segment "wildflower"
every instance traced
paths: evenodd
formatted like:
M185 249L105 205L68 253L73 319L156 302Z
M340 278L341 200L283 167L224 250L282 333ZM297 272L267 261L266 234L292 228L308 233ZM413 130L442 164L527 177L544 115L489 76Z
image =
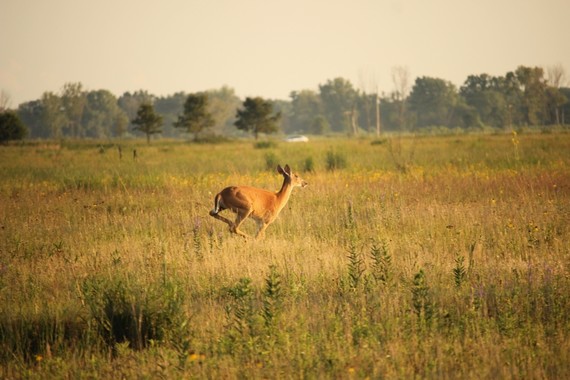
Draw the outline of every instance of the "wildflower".
M512 142L515 146L519 144L519 141L517 137L517 132L513 130L512 133Z
M36 363L37 361L38 363L42 361L43 360L43 356L38 354L38 355L35 356Z
M202 361L204 360L206 356L203 354L191 353L188 357L188 361L193 362L198 361Z

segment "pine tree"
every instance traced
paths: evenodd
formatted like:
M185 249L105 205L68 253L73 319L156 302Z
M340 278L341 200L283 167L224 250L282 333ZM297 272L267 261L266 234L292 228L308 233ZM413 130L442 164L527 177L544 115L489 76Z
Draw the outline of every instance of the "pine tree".
M12 111L7 111L3 112L0 112L0 143L11 140L20 140L27 136L28 131L26 127L22 122L16 113Z
M153 106L149 103L142 103L137 111L137 115L135 119L130 122L136 125L134 129L142 132L146 134L147 139L147 143L150 143L150 136L153 134L162 133L161 127L162 125L162 117L155 113Z
M184 128L189 133L194 133L194 140L197 141L199 133L203 131L204 129L212 127L215 123L211 113L207 111L208 102L208 98L207 94L189 94L184 105L184 113L178 117L178 120L173 124L178 128Z
M243 104L243 109L238 110L236 115L237 121L233 124L239 129L248 132L252 132L257 140L259 133L272 133L277 132L278 128L277 123L280 119L282 115L278 112L272 116L273 108L272 103L259 97L253 98L247 97Z

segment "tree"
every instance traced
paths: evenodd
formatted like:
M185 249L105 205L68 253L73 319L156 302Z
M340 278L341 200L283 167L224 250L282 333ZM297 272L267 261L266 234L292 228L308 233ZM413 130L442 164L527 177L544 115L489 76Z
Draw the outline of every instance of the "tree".
M89 91L86 95L86 105L83 117L82 124L84 128L84 133L86 137L101 138L110 138L116 133L120 135L124 132L128 120L124 111L118 107L116 98L112 93L107 90L99 90L95 91Z
M83 135L82 125L81 124L85 107L87 102L86 95L80 82L75 83L67 83L63 86L61 99L63 104L63 108L68 120L69 124L70 135L75 138L80 137Z
M498 128L506 125L508 118L508 108L507 101L503 93L496 87L497 79L486 74L479 75L470 75L460 89L460 94L468 106L472 107L476 112L479 119L475 124L480 123Z
M566 115L570 115L570 101L566 101L562 106L560 112L560 124L565 125L566 123ZM566 99L570 99L570 88L568 87L562 87L558 89L560 92Z
M27 129L18 116L14 111L8 110L0 113L0 143L13 140L20 140L26 137L27 133Z
M273 104L269 101L265 100L260 97L251 98L247 97L243 104L243 108L237 110L236 116L236 120L234 124L238 129L248 132L252 132L256 140L258 139L258 133L275 133L278 129L277 123L281 117L280 113L273 114Z
M501 93L505 100L506 112L506 119L505 126L510 127L514 125L521 125L524 121L525 117L524 116L522 101L523 97L523 93L521 89L521 86L514 72L507 72L504 77L496 77L492 78L492 88Z
M290 101L286 100L282 100L276 99L277 100L272 100L273 112L280 115L279 122L279 129L284 132L289 133L292 129L290 119L291 112L292 106Z
M313 120L310 127L310 133L321 135L326 133L330 131L330 126L327 120L324 116L320 115L317 115Z
M394 66L391 73L394 88L393 97L393 102L397 107L397 125L401 130L405 128L407 124L407 117L406 100L410 91L410 72L408 68L404 66Z
M207 91L208 97L208 110L212 115L213 119L215 120L214 131L221 134L232 131L234 126L236 110L241 105L241 101L235 93L234 89L227 86L224 86L219 89Z
M560 64L547 67L547 81L549 85L547 92L547 99L549 111L551 115L554 114L553 119L555 124L564 124L562 113L562 106L567 103L568 99L560 89L566 84L566 69Z
M438 78L422 77L416 79L408 100L411 110L415 112L417 127L438 126L450 126L454 115L454 111L458 101L458 97L454 85L449 82Z
M4 112L4 111L9 109L10 107L11 98L9 94L4 90L0 90L0 112Z
M380 100L379 104L381 121L382 121L383 130L396 130L400 131L405 129L401 122L400 116L401 104L396 98L394 92L390 92L389 96L385 94L378 100Z
M214 120L211 113L207 111L208 101L208 95L204 93L198 94L189 94L184 105L184 110L183 114L178 116L178 120L174 123L175 127L186 129L186 132L194 134L194 141L197 141L199 133L214 125Z
M544 124L546 113L546 89L547 85L544 76L544 70L539 67L530 68L532 67L519 66L515 72L516 79L517 79L523 94L522 101L523 110L525 117L525 122L529 125L537 125Z
M359 85L360 91L357 97L359 112L359 125L365 125L368 132L375 132L376 136L380 136L382 131L381 114L381 102L377 75L367 70L361 70L359 73Z
M155 113L153 106L149 103L142 103L138 109L136 118L131 121L135 126L134 129L142 132L146 134L147 139L147 143L150 143L150 135L155 134L162 133L161 127L162 125L162 117Z
M545 93L546 97L546 105L550 120L548 121L552 124L556 124L557 125L561 124L561 114L562 106L569 101L562 93L559 88L548 86Z
M325 115L329 122L332 130L340 132L352 130L354 132L355 109L357 93L350 81L340 77L332 80L328 80L324 85L319 85L320 95Z
M113 134L116 136L121 137L127 132L127 128L130 121L129 120L126 114L119 108L117 112L114 116L113 127Z
M63 126L69 122L64 112L64 108L61 97L51 92L44 92L41 99L42 108L42 122L44 126L50 133L50 138L59 139L63 136Z
M566 84L566 70L561 64L551 65L551 66L547 67L547 81L550 86L557 88L564 87Z
M133 120L136 116L138 110L141 104L146 103L154 103L154 96L150 94L144 90L140 90L132 93L128 92L123 93L119 98L117 102L119 107L125 112L129 120Z
M291 103L291 111L290 116L291 132L307 132L311 130L313 121L318 117L322 115L322 104L319 96L315 91L309 90L303 90L299 92L294 91L290 93Z
M49 138L51 135L51 131L45 125L43 119L44 109L41 99L23 103L18 106L18 116L20 119L28 129L30 138Z
M187 96L186 92L176 92L174 94L162 97L157 97L152 103L154 106L156 112L162 116L163 120L163 130L162 134L165 136L175 137L179 136L179 134L175 127L175 124L178 119L181 109L183 109Z

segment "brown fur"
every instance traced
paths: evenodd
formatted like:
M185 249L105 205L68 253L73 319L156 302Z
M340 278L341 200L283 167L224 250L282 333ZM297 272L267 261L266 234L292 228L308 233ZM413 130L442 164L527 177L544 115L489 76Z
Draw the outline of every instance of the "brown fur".
M232 233L238 234L244 237L249 237L239 229L240 225L249 217L255 220L258 225L257 238L261 237L268 225L272 223L277 217L289 199L293 188L297 186L305 187L308 183L296 174L291 172L290 166L286 165L284 169L278 164L277 171L285 177L281 189L277 192L272 192L267 190L246 186L233 186L227 187L215 196L214 207L210 212L211 216L228 224ZM235 223L218 214L222 211L227 209L237 214Z

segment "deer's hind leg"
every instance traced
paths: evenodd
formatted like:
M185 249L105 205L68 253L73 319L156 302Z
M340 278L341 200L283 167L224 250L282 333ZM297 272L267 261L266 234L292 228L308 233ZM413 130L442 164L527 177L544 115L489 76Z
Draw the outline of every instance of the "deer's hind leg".
M239 228L244 221L252 214L253 210L253 208L249 208L245 209L239 209L235 210L237 216L233 226L230 227L230 231L237 234L247 238L249 236L241 231Z
M221 193L220 193L216 195L214 203L214 207L209 213L209 215L225 223L230 227L231 232L234 228L234 223L230 220L218 214L222 211L227 209L223 203L221 195Z
M210 213L211 216L223 222L228 224L230 227L230 229L233 228L234 224L232 221L216 213Z

